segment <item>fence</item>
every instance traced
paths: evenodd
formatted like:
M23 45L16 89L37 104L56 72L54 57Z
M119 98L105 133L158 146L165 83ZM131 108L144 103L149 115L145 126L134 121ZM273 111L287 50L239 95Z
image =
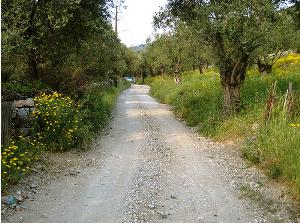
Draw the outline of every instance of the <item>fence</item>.
M10 102L1 102L1 145L5 146L7 143L10 137L12 128L12 104L14 103Z

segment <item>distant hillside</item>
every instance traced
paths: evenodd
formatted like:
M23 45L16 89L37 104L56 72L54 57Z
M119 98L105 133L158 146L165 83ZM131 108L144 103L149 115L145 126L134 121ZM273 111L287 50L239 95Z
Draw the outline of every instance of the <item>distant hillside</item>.
M141 44L137 46L130 47L131 50L132 48L132 50L137 52L142 51L147 47L147 44Z

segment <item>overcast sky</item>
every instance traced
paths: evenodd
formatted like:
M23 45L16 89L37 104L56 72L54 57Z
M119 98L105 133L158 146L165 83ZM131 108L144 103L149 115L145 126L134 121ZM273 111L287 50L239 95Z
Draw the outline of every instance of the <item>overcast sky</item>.
M121 8L119 16L118 30L118 34L121 41L129 47L141 44L146 42L147 37L151 36L154 30L152 25L153 19L155 12L159 11L160 6L164 6L167 2L167 0L125 0L125 4L126 8Z

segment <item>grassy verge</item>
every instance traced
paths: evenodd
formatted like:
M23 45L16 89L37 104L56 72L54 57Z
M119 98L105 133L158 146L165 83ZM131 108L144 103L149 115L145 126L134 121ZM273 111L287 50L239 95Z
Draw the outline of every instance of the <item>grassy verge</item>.
M94 137L94 134L101 130L106 125L110 118L111 113L114 106L117 98L122 91L130 87L130 82L124 81L119 83L117 88L115 87L104 88L100 86L94 86L89 89L85 94L83 98L80 102L82 106L82 117L85 122L84 126L85 125L87 129L85 136L84 136L87 140Z
M177 86L172 78L168 76L161 76L147 79L147 83L151 86L151 94L161 102L172 105L175 112L186 120L188 125L193 126L198 126L201 133L207 136L212 137L219 141L238 140L245 142L243 152L245 157L249 160L263 167L272 178L280 178L291 184L297 195L300 194L300 103L300 55L291 55L281 59L274 66L273 73L263 78L256 69L252 69L248 71L247 78L241 92L242 110L238 115L225 119L221 116L222 110L222 93L219 79L217 71L212 69L208 70L203 74L196 72L187 72L182 75L182 84ZM268 93L274 81L277 81L275 109L272 114L271 119L266 126L263 121ZM285 113L283 107L284 95L288 87L289 82L293 83L294 97L292 110L289 114Z

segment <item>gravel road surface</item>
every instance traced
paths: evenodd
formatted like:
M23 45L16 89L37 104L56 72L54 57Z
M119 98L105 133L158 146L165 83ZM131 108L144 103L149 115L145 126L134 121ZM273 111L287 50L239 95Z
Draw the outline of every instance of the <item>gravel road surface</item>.
M95 153L101 161L99 165L84 168L75 176L67 176L53 182L45 189L39 192L34 199L25 201L26 210L17 212L6 221L8 222L31 223L75 223L168 222L188 223L193 222L226 222L230 223L237 222L293 222L293 219L288 219L284 213L277 216L274 210L269 213L254 202L240 195L240 190L236 179L244 179L241 175L243 171L250 172L242 163L240 169L230 168L235 162L243 163L242 159L238 161L231 161L230 155L225 159L221 152L226 150L223 145L215 143L195 133L192 129L187 127L175 117L167 106L159 103L149 96L149 86L134 85L129 89L124 91L119 98L113 120L110 125L110 132L99 139L97 149L102 153ZM279 219L282 214L287 219Z

